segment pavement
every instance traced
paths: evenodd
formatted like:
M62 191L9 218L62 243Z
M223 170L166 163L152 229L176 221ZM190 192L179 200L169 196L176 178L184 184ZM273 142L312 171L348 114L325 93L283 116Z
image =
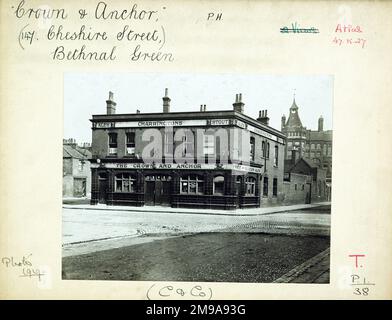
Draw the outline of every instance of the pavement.
M64 257L62 261L62 278L80 280L113 280L146 281L182 281L217 282L270 283L288 273L297 266L302 264L329 247L329 237L297 236L251 233L228 233L202 233L164 239L159 241L121 247L87 254ZM328 276L325 281L329 281Z
M235 232L304 235L329 236L330 228L330 214L326 214L329 210L329 206L319 206L319 207L260 215L216 215L183 213L157 212L103 210L75 209L64 208L62 217L63 251L64 256L80 254L144 242L150 242L165 238L205 232Z
M299 265L294 268L282 276L272 282L275 283L329 283L330 259L330 247L310 259Z
M88 204L63 204L63 208L68 209L102 210L107 211L116 211L139 212L154 212L177 213L183 213L217 215L223 215L230 216L234 215L245 216L260 215L283 212L306 209L315 208L322 206L330 205L330 202L319 202L312 204L302 204L279 206L267 207L253 208L230 210L205 209L183 208L175 208L160 206L146 206L140 207L118 206L110 206L103 204L92 205Z

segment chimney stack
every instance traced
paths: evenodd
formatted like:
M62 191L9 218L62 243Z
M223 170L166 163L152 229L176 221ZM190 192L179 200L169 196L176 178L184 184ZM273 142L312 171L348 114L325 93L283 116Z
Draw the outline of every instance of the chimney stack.
M291 161L293 165L295 164L298 158L298 154L296 149L294 147L291 152L292 152L292 156Z
M321 115L318 120L318 131L321 132L323 131L323 118Z
M168 88L165 88L165 96L161 99L163 99L163 113L169 113L170 111L170 103L171 99L168 96Z
M107 115L110 115L115 114L116 108L116 104L113 100L113 92L109 91L109 98L110 99L106 100L107 108Z
M269 124L269 117L267 115L267 110L263 110L259 111L259 118L258 116L257 121L261 122L263 124L268 126Z
M140 114L140 110L138 108L136 111L137 114Z
M205 105L200 105L200 112L205 112L206 110L206 105L204 104Z
M286 123L286 118L284 114L281 119L281 130L282 132L284 128Z
M242 101L242 93L238 94L236 94L236 99L234 104L233 102L233 110L240 113L243 113L244 109L244 103Z

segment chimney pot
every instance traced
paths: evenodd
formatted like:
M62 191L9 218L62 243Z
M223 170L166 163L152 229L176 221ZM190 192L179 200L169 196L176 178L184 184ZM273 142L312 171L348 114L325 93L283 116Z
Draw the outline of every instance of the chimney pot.
M241 94L236 94L236 99L234 104L233 102L233 110L240 113L243 113L244 109L244 103L242 101L242 94L240 93Z
M110 99L106 100L107 108L107 113L108 115L115 114L116 108L116 104L113 100L113 92L109 91L109 98Z
M323 118L324 117L320 116L318 122L318 131L321 132L323 131Z
M165 96L161 99L163 99L163 113L169 113L170 111L170 103L171 99L168 96L168 88L165 88Z
M259 113L259 117L257 118L257 122L258 121L263 124L265 125L269 125L269 117L267 115L267 111L266 109L264 110L260 110Z

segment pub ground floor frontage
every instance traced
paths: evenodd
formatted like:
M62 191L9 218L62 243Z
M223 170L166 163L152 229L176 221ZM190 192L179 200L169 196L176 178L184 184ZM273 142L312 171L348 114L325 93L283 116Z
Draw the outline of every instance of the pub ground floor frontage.
M195 170L187 170L133 169L94 167L92 173L91 205L101 203L109 205L144 206L156 205L173 207L194 208L229 209L260 207L260 187L261 173L255 172L247 172L227 169Z

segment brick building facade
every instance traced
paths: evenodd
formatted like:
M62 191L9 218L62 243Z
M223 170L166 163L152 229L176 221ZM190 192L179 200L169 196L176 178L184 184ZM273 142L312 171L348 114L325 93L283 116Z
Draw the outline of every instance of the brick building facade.
M90 197L91 179L91 173L89 160L91 157L91 153L88 146L84 143L83 147L77 145L76 141L73 139L64 139L63 142L63 198L78 197Z
M326 170L320 168L307 159L303 158L296 160L294 155L293 159L285 160L284 170L285 172L284 177L284 181L292 185L289 187L285 186L285 201L301 203L308 203L328 201L330 200L331 189L327 181ZM304 198L305 202L302 201Z

